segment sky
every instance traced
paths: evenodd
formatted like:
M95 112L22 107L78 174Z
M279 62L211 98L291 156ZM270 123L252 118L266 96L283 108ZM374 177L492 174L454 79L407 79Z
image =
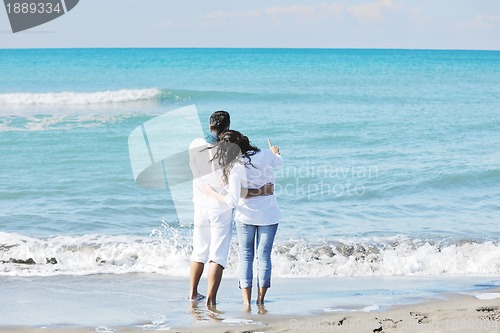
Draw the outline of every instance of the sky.
M43 48L116 47L237 47L330 48L371 48L500 50L500 0L342 0L326 1L304 0L256 0L248 1L226 0L184 0L180 1L164 0L80 0L79 4L71 11L52 21L26 31L12 34L5 8L0 8L0 48Z

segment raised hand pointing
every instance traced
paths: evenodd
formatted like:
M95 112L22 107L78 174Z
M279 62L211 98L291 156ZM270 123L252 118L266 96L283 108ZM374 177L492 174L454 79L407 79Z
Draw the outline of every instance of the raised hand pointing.
M280 155L279 148L278 146L273 146L269 138L268 137L268 142L270 150L276 155Z

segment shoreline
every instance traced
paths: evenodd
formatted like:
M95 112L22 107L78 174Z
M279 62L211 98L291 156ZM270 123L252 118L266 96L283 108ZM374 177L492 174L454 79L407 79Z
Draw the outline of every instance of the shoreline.
M395 305L384 311L339 311L318 314L311 316L254 316L250 318L263 324L252 324L234 325L221 323L199 327L177 327L172 330L177 333L220 332L232 333L243 332L339 332L352 333L417 332L447 332L482 332L486 333L500 332L500 288L465 294L461 293L449 293L442 295L445 299L429 299L423 302L411 304ZM480 299L481 295L486 299Z
M337 310L329 312L299 315L259 314L260 309L242 315L240 319L218 317L223 313L212 312L204 310L205 306L201 304L194 306L200 310L200 320L189 326L176 326L159 328L144 326L110 327L49 327L45 326L35 327L12 326L8 327L0 327L0 333L12 332L27 333L43 332L47 333L70 332L78 333L95 332L105 333L157 331L159 330L179 333L220 332L234 333L247 332L344 332L349 333L428 332L482 332L487 333L500 332L500 288L464 293L446 293L438 295L440 299L430 298L418 303L395 305L384 311L359 311ZM210 319L202 318L206 314ZM258 308L255 304L251 308Z

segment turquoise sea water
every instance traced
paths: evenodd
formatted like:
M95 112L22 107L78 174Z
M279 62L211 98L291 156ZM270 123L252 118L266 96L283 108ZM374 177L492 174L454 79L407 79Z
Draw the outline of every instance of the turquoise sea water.
M488 51L237 49L72 49L66 50L0 50L0 275L23 276L138 272L187 277L192 226L179 224L168 192L140 189L134 182L128 153L127 138L132 130L154 117L186 105L196 104L204 129L212 111L223 109L232 113L232 127L245 133L257 145L265 148L268 136L280 148L287 164L278 173L276 188L283 216L275 248L275 273L277 277L440 275L500 275L500 67L500 52ZM238 258L233 245L227 275L234 276ZM8 263L11 258L19 260L35 259L36 265L30 266ZM57 264L48 264L46 259L56 258Z

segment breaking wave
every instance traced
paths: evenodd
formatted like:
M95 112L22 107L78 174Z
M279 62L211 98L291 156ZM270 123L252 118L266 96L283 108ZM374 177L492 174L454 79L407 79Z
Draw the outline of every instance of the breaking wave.
M85 92L60 92L38 93L8 93L0 94L0 105L85 105L94 104L117 103L151 100L156 98L161 94L161 90L157 88L150 88L148 89L124 89L113 91Z
M315 244L303 241L283 241L275 244L273 256L273 277L303 277L390 276L440 276L445 275L496 276L500 275L500 243L495 241L466 241L442 242L411 239L400 236L396 238L377 240L363 240L347 239L340 241L324 242ZM0 233L0 276L32 276L153 273L169 276L187 277L189 273L189 256L192 250L190 237L180 234L176 229L164 224L161 228L153 230L148 237L94 235L72 236L60 236L44 239L9 233ZM233 240L225 276L236 277L238 264L237 245Z

